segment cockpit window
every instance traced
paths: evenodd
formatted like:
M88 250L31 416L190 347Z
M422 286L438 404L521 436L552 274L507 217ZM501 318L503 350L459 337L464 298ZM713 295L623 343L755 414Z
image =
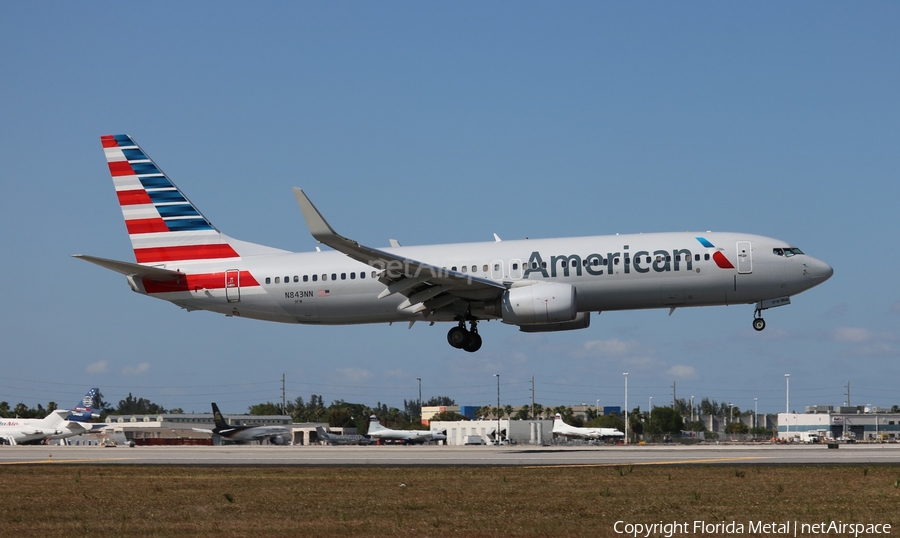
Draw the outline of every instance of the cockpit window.
M799 248L793 247L788 248L783 248L785 249L777 248L773 249L774 254L778 255L782 255L786 257L790 257L796 255L802 255L803 253Z

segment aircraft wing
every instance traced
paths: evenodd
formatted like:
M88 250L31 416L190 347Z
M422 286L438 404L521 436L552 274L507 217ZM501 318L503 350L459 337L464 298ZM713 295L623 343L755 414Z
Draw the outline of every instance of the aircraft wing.
M435 309L452 303L457 299L476 299L481 300L499 297L506 288L503 284L469 274L454 271L364 245L336 233L301 189L293 188L294 193L310 232L315 239L353 259L381 270L380 280L389 287L378 298L385 297L394 293L401 293L409 298L411 313Z

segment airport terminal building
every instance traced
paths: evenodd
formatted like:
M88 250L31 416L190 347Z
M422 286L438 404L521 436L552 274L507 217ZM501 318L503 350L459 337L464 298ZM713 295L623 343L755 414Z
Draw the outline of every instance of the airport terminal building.
M103 431L108 435L123 435L126 441L133 441L139 445L196 444L213 444L214 440L211 434L194 430L194 428L210 430L214 428L214 419L211 413L168 414L164 413L144 415L109 415L106 419L107 427ZM328 427L327 423L292 423L292 418L287 415L264 416L248 415L234 415L222 414L228 424L237 426L250 425L282 425L291 429L291 445L308 445L317 443L316 427Z
M778 439L799 442L812 442L834 440L857 442L888 442L900 440L900 413L894 413L889 409L862 406L840 407L836 410L830 405L807 406L805 413L778 413Z

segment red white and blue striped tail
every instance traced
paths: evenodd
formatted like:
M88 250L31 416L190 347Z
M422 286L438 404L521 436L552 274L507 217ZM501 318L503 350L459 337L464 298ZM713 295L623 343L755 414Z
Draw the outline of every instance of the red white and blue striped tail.
M213 226L128 135L103 135L101 139L102 144L137 262L141 264L159 265L174 262L224 260L241 258L228 239Z

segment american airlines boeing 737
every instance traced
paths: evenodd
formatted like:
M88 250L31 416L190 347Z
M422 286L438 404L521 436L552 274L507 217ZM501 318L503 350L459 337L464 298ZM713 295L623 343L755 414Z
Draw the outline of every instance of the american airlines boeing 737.
M289 323L335 325L426 321L454 323L446 337L451 346L473 353L483 345L477 324L495 319L526 332L548 332L588 328L592 312L643 309L690 307L753 304L753 329L764 330L763 310L790 304L791 297L824 282L834 274L830 266L782 240L743 233L660 233L502 241L496 236L493 242L413 246L369 247L340 235L331 227L301 189L293 191L312 236L335 251L296 253L236 240L217 230L128 135L105 135L101 140L137 263L80 255L75 256L124 275L132 291L172 302L188 311L205 310L231 316Z

